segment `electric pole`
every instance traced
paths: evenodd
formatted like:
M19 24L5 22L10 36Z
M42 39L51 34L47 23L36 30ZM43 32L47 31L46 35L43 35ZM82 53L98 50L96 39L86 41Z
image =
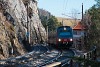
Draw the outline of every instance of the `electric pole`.
M28 18L28 1L27 4L27 40L29 44L29 34L28 23L29 23Z
M82 31L83 33L82 35L81 46L82 44L81 49L83 47L84 43L84 31L85 33L84 28L83 17L83 2L82 5L82 22L81 20L82 24L81 22L82 26Z
M29 21L30 24L29 25L30 29L29 27L30 31L29 30L30 33L29 37L29 41L30 45L32 42L31 37L32 31L31 33L31 27L32 19L33 13L32 15L32 10L31 8L27 11L29 11L28 15L29 13L30 23Z
M47 23L46 21L47 28L46 32L47 30L47 44L48 42L48 17L47 19Z
M83 2L82 4L82 23L83 21Z
M25 1L25 5L27 10L27 29L26 36L26 40L29 44L29 33L28 22L29 24L28 17L28 1Z

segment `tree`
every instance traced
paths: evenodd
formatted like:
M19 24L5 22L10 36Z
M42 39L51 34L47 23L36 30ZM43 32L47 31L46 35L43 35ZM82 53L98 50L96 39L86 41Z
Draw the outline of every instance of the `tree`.
M92 45L97 45L99 48L100 46L99 47L100 41L100 0L95 0L97 3L90 8L85 14L89 16L91 18L86 19L89 21L87 23L85 20L85 24L88 30L87 31L87 37L86 39L87 43L86 41L87 45L91 46Z
M98 7L100 7L100 0L94 0L97 2L96 5Z
M55 16L51 16L48 20L48 27L49 31L55 31L58 26L60 26L60 22L58 22L57 18Z
M55 16L51 16L51 17L47 19L47 16L40 16L41 21L43 25L45 28L46 30L48 24L48 26L49 31L55 31L58 26L60 26L60 22L58 22L57 18Z
M39 15L39 16L43 25L45 28L46 30L47 28L47 24L48 26L48 31L52 31L56 30L57 27L61 25L60 21L59 23L56 17L52 15L51 14L51 13L43 9L39 9L38 7Z
M48 21L46 16L40 16L41 21L43 25L45 28L46 30L47 24Z

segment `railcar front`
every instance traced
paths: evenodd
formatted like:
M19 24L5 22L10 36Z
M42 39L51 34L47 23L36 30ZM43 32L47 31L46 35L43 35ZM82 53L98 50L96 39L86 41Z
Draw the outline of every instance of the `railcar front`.
M70 48L72 46L73 42L73 31L71 27L69 26L62 26L57 28L57 33L56 44L58 48Z

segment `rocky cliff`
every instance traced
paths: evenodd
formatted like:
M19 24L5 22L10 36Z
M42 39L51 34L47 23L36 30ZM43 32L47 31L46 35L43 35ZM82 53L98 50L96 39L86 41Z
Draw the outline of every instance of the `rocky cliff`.
M29 44L33 44L37 42L38 40L38 42L42 41L40 40L45 41L46 32L45 31L44 27L42 25L38 15L37 5L37 1L35 0L0 0L0 58L5 59L3 58L7 58L13 55L14 56L21 55L25 53L24 47L23 40L27 40L31 43Z
M12 56L16 56L21 55L25 53L24 47L19 43L17 37L13 26L10 22L6 20L5 16L3 16L3 12L1 10L0 13L0 59L4 59Z
M27 33L28 32L29 33L29 37L31 38L33 38L29 40L32 40L33 39L33 42L36 38L40 41L39 39L45 40L45 37L46 33L44 27L42 25L38 15L37 2L36 0L5 0L5 1L7 4L8 8L6 10L14 19L15 28L18 35L20 33L17 31L21 30L19 31L23 33L19 35L23 36L21 38L22 40L24 35L24 38ZM28 31L27 29L28 27Z

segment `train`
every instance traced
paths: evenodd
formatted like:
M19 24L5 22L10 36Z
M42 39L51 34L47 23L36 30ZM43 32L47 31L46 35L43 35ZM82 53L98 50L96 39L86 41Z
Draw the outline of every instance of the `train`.
M73 42L73 29L69 26L60 26L60 28L59 26L55 32L50 32L48 36L48 42L49 44L57 47L58 48L68 48L68 49L72 46Z

